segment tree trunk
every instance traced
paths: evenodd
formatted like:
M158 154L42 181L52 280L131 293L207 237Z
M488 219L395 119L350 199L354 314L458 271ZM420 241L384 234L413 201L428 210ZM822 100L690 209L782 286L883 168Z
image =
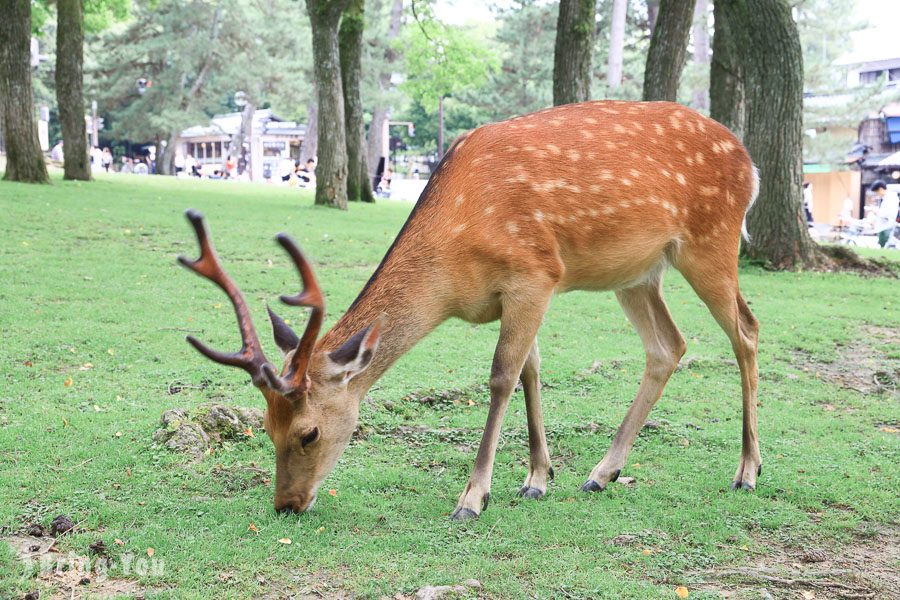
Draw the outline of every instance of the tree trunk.
M3 120L7 158L4 180L34 183L50 183L39 140L34 108L30 61L31 13L31 0L0 0L0 89L0 116Z
M368 150L369 184L374 186L374 180L379 163L382 158L386 158L383 153L384 143L384 122L391 115L387 106L377 104L373 110L373 117L369 127L368 136ZM379 76L379 89L383 96L391 86L392 67L396 61L398 53L392 45L399 33L402 22L404 0L393 0L391 7L390 17L387 36L384 41L385 70Z
M645 69L643 95L644 101L659 100L676 101L679 83L686 59L687 48L694 10L694 0L661 0L657 22L652 36Z
M364 118L360 87L362 60L362 49L364 25L364 0L351 0L342 18L339 33L339 43L342 83L344 95L345 121L347 136L347 162L348 166L347 185L348 200L371 202L375 201L374 193L369 183L368 168L366 157Z
M660 0L647 0L647 6L648 20L649 32L651 36L655 27L656 22L658 17Z
M726 7L727 2L719 1L714 3L714 30L712 60L710 66L710 116L730 129L738 139L743 140L746 117L746 107L742 67L739 58L750 42L748 32L741 30L739 23L732 23L733 11Z
M612 18L610 26L610 44L608 58L607 83L607 87L609 91L614 90L621 86L623 74L623 60L625 27L626 23L628 0L614 0L613 5Z
M179 133L176 129L169 133L167 138L164 152L161 154L157 151L156 164L156 173L160 175L175 175L175 168L174 164L175 160L177 140Z
M744 248L748 257L764 261L778 269L815 266L821 263L821 255L809 234L802 208L802 188L803 66L799 33L786 0L735 0L725 3L727 21L732 32L739 31L750 40L740 54L746 94L746 125L744 141L761 175L759 199L747 215L747 226L751 240Z
M710 62L710 55L708 21L709 0L696 0L692 33L694 50L693 55L694 63L699 65L708 66ZM696 110L709 110L709 90L702 87L693 90L692 97L692 105Z
M557 25L553 80L553 103L557 105L587 101L590 97L592 76L591 67L595 26L595 0L561 0Z
M239 175L243 175L246 171L248 180L252 181L254 176L252 161L253 129L253 120L256 110L256 105L248 100L242 109L241 113L240 136L240 144L238 148L237 163L243 167L239 171Z
M315 99L308 105L306 129L300 151L300 159L301 165L305 165L310 159L315 159L317 154L318 138L318 106Z
M55 83L58 108L64 146L64 180L91 180L91 172L89 164L83 93L83 43L84 33L83 0L58 0L57 5L58 16Z
M316 188L315 203L347 210L347 154L343 91L340 73L340 60L338 42L338 35L341 16L349 0L306 0L311 25L315 75L318 103L318 161L316 169Z

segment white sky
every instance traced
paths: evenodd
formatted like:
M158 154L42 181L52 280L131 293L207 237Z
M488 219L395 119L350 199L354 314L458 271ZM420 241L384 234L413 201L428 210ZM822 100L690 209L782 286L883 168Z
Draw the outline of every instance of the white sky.
M862 18L867 20L872 26L883 26L889 24L895 25L900 19L900 2L897 0L856 0L857 5L855 14ZM832 0L833 2L842 3L841 0Z

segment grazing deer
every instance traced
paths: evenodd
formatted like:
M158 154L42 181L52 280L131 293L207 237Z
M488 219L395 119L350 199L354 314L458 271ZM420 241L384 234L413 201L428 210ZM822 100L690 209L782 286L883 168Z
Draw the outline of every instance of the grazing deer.
M598 101L557 107L478 128L457 139L432 176L407 221L371 278L343 317L319 340L325 310L324 299L310 265L294 242L283 233L276 237L298 268L304 289L298 295L280 297L285 304L313 309L302 338L269 309L275 340L286 360L280 372L265 358L241 292L221 267L200 213L188 211L202 250L199 260L179 259L184 265L221 286L234 305L243 341L241 351L231 354L214 351L189 335L188 341L211 360L247 370L267 401L265 428L276 449L275 510L307 511L313 504L320 484L334 466L356 429L360 399L393 363L442 322L453 316L477 324L500 319L500 331L490 375L490 408L474 468L451 518L473 518L488 504L494 458L503 417L517 380L522 380L528 422L530 467L520 494L531 499L543 496L553 475L540 405L539 358L536 335L553 294L571 290L613 290L644 344L647 365L637 393L604 458L593 469L581 490L600 491L617 478L637 435L686 349L684 340L672 319L661 294L661 279L668 264L678 268L730 338L740 368L743 398L743 447L732 487L753 490L761 467L757 435L757 322L739 291L736 269L743 216L758 192L758 175L745 149L725 127L679 104Z

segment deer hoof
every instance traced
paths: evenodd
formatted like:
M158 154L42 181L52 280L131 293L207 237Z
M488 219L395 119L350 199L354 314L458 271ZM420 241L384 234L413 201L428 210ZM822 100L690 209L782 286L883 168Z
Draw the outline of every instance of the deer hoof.
M749 492L755 491L755 486L747 483L744 483L738 480L734 480L731 485L731 490L738 491L736 490L741 490Z
M463 507L459 507L451 514L450 519L456 521L464 521L478 518L479 514L471 509Z
M545 494L540 489L527 486L523 486L518 492L518 496L525 498L532 499L537 499L541 498Z
M603 491L605 488L597 482L589 478L581 487L581 491L586 492L596 492Z

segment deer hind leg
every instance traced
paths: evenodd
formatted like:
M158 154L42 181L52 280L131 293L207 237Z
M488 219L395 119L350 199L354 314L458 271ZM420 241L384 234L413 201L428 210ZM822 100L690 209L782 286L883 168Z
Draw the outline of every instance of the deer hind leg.
M738 290L736 250L733 261L709 263L701 260L699 251L692 261L685 257L676 264L730 339L741 373L743 411L742 434L742 451L738 467L732 485L732 489L755 490L757 476L761 473L761 460L758 441L757 420L757 390L758 380L757 353L759 324ZM708 259L709 253L703 253Z
M531 349L552 293L553 285L549 285L540 293L520 291L516 294L508 294L502 301L502 310L499 340L495 352L491 371L490 388L491 399L487 421L472 473L459 499L457 507L450 517L455 520L463 520L477 517L481 511L487 508L494 460L503 418L511 395Z
M629 452L650 411L660 397L667 382L685 351L685 341L671 317L661 293L661 279L658 278L643 285L617 291L616 296L625 313L637 331L643 343L646 357L645 371L636 396L616 434L610 448L602 460L595 467L581 489L588 492L602 491L608 483L617 479Z
M550 461L541 408L540 386L539 373L540 361L537 340L535 340L527 357L520 376L523 386L526 408L529 440L530 466L528 475L518 494L522 497L536 499L540 498L546 493L549 480L553 480L554 474Z

